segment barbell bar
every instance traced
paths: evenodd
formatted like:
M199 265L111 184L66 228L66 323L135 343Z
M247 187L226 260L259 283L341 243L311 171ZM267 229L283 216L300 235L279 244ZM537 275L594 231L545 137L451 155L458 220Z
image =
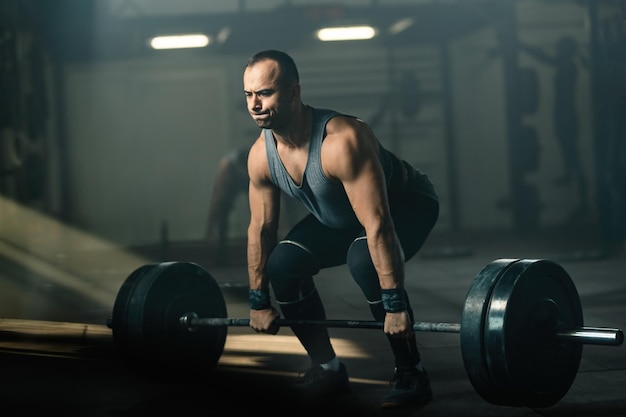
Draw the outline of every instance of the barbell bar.
M300 320L276 319L274 323L281 327L285 326L302 325L317 325L332 328L378 329L383 329L384 323L379 321L349 320ZM182 327L190 331L195 331L202 326L217 326L238 327L249 326L250 322L247 318L202 318L193 312L189 312L181 316L179 321ZM415 322L413 325L413 330L427 332L439 332L460 333L460 324L456 323Z
M417 322L412 325L415 331L459 333L463 362L472 386L483 399L497 405L536 407L547 407L555 404L567 393L577 374L584 344L612 346L623 345L622 329L584 326L581 303L575 285L565 270L555 262L543 259L496 259L483 268L474 278L467 293L460 323L441 323ZM227 318L227 308L220 287L207 270L192 262L164 262L144 265L132 272L122 285L116 298L111 318L106 321L112 331L115 348L126 363L143 371L156 369L162 373L164 366L175 372L192 373L212 371L223 352L229 326L249 326L249 319ZM277 325L284 326L307 324L346 328L383 329L383 322L352 320L289 320L278 318Z
M585 327L560 327L554 330L554 337L556 341L561 341L594 345L618 346L623 343L623 334L622 330L615 328L583 326ZM384 329L384 323L379 321L347 320L334 319L326 320L300 320L276 319L274 323L281 327L297 325L316 325L332 328ZM188 312L179 318L180 325L189 331L196 331L199 327L209 326L246 327L250 325L250 320L245 318L202 318L193 312ZM419 332L461 333L461 323L435 322L413 322L412 330Z

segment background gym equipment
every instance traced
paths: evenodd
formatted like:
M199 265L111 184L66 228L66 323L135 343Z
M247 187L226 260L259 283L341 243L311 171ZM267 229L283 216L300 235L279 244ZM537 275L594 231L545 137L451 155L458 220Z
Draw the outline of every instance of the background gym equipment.
M482 398L493 404L521 407L547 407L556 403L567 393L577 374L584 344L619 346L623 344L623 333L621 329L598 327L584 327L581 303L575 286L568 274L561 266L549 260L497 259L486 266L475 277L466 296L461 323L439 323L415 322L413 328L417 331L460 333L460 343L464 365L472 386ZM144 265L132 272L122 285L115 301L112 316L107 322L111 329L116 350L127 364L144 372L198 374L209 372L214 368L223 352L228 326L249 326L249 319L228 318L225 301L216 280L203 268L193 262L164 262ZM278 319L280 326L295 324L319 324L330 327L383 329L383 322L348 320L295 321Z

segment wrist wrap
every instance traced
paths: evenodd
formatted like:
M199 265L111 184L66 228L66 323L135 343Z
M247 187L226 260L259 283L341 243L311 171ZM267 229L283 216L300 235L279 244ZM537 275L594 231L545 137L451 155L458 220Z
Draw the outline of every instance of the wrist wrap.
M390 289L381 289L382 303L385 311L388 312L393 313L407 310L406 293L405 288L394 288Z
M249 292L249 304L251 309L256 310L263 310L271 307L269 291L263 290L254 290L250 289Z

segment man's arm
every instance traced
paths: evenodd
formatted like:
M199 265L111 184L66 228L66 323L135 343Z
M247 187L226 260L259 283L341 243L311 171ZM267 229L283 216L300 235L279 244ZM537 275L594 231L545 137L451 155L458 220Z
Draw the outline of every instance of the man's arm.
M265 267L270 253L277 242L277 234L280 205L280 191L270 181L264 143L262 138L255 142L250 151L248 159L248 172L250 179L249 191L250 221L248 228L247 257L249 280L249 287L251 291L260 291L259 295L262 299L266 293L269 301L269 280L265 272ZM251 304L250 317L250 325L253 329L270 333L276 333L279 329L271 324L278 317L278 313L269 305L265 308L253 308Z
M322 163L324 170L328 176L342 183L358 219L365 229L372 260L377 271L382 288L395 288L403 285L404 271L404 256L394 228L388 203L384 173L378 159L378 143L372 132L364 123L343 118L337 121L335 117L329 124L329 130L322 149Z
M332 118L327 127L327 135L322 150L322 163L324 170L329 177L342 182L356 215L366 232L368 246L382 289L402 288L404 284L404 255L394 227L388 202L384 173L378 158L378 143L372 131L362 122L348 118ZM408 315L406 311L388 314L385 320L385 332L395 335L406 335L411 333L411 325Z

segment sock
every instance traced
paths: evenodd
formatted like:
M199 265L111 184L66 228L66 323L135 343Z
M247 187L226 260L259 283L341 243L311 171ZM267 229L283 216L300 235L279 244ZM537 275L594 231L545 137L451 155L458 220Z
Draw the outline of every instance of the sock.
M321 367L325 370L338 371L339 369L339 362L337 358L336 357L331 360L331 361L324 363L320 364Z

